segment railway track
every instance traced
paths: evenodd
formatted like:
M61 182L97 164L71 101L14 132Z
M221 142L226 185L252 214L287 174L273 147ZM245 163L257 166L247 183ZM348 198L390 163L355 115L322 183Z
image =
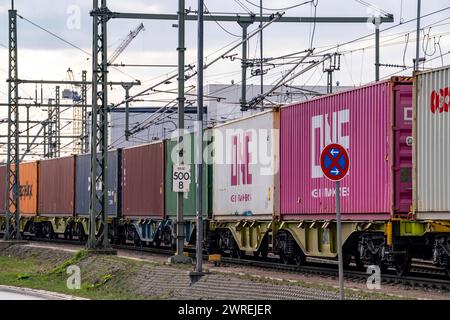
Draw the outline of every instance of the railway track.
M445 271L437 268L427 263L423 263L419 261L417 265L413 265L409 276L398 277L393 270L389 270L381 275L381 285L403 285L412 288L418 288L440 290L450 292L450 281L446 276ZM251 257L237 258L233 258L226 256L222 256L218 264L225 265L232 265L249 266L262 269L269 269L292 273L300 273L325 277L338 277L337 265L334 263L318 262L317 260L301 266L279 263L276 258L268 258L268 260L263 260ZM144 252L168 256L173 255L174 251L164 248L124 245L112 245L113 249L119 250ZM346 280L356 282L367 282L369 275L367 272L356 270L356 267L351 266L343 272ZM71 245L84 246L85 244L78 241L59 239L56 241L50 241L47 239L33 239L31 242L45 243L51 245L62 245L66 244ZM188 248L184 250L192 257L195 258L195 249ZM204 260L208 258L205 253Z

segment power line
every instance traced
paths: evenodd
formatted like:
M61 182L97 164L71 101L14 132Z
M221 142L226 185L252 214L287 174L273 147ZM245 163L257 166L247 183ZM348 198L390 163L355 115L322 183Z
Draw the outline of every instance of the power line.
M306 4L314 2L314 0L311 0L307 1L294 5L282 8L268 8L263 6L263 7L248 0L243 0L246 2L258 8L261 8L265 10L272 11L282 11L291 9L302 6Z
M232 36L240 38L242 36L238 35L237 35L229 31L218 22L210 12L207 6L206 7L206 3L204 3L204 5L206 9L206 14L210 15L213 20L223 31Z
M60 36L39 25L36 23L18 14L16 15L23 20L24 20L36 27L49 34L53 36L72 47L75 48L84 53L90 57L92 55L91 54L78 46L66 40Z
M326 49L320 51L315 53L318 54L325 53L343 46L354 43L372 36L376 33L372 31L372 33L350 40L340 44L334 45L331 46ZM380 33L383 32L390 30L408 23L413 22L417 20L417 16L416 18L412 18L403 23L388 27L382 30L380 30ZM450 9L450 6L449 6L424 15L420 17L421 19Z

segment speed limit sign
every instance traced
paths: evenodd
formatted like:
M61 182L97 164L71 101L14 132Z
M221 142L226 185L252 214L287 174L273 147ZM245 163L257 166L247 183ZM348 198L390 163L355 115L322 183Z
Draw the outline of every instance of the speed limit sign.
M182 164L183 165L173 165L173 171L172 180L173 192L181 192L185 193L189 192L189 188L191 180L190 165L186 165Z

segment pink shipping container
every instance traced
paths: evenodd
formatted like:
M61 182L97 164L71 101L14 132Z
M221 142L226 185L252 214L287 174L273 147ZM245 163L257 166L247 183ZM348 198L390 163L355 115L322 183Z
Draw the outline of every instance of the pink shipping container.
M412 202L412 81L408 78L393 78L389 80L281 108L280 141L280 208L282 220L313 219L335 219L335 183L328 180L323 174L320 167L320 154L329 143L339 143L347 149L350 159L350 169L348 175L341 182L341 210L343 220L384 220L395 214L409 214Z

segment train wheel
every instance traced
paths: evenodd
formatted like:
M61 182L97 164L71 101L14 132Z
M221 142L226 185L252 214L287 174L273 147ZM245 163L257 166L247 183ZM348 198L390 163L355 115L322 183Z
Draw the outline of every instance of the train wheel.
M232 249L231 250L231 255L233 258L242 259L245 255L245 251L241 250L237 247L237 244L236 247Z
M343 266L344 268L348 269L350 265L352 258L352 254L348 253L344 253Z
M280 255L280 259L283 264L288 265L290 263L290 259L289 256L282 251L279 255Z
M135 229L134 231L133 236L133 241L135 246L137 247L141 247L142 245L142 243L138 233Z
M395 263L395 269L398 276L401 277L406 275L409 273L411 265L411 259L407 253L404 255L399 256L397 261Z
M302 253L304 252L297 252L294 257L294 261L297 266L301 266L305 264L306 260L306 256Z
M80 222L77 226L77 233L79 242L84 242L85 240L85 236L84 229L81 223Z
M354 257L357 270L364 270L364 264L362 260L361 259L359 251L356 251Z

